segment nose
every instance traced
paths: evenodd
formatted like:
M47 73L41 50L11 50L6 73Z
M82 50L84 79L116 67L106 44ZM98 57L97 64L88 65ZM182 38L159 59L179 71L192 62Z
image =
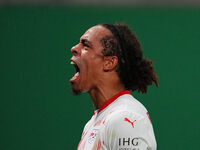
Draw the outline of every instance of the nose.
M72 55L73 54L75 56L79 55L79 50L77 46L78 45L74 46L71 48Z

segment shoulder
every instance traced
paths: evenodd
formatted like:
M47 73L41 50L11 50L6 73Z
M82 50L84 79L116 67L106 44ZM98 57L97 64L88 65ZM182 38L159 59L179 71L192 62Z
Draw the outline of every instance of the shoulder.
M143 133L148 130L153 130L152 125L148 115L148 111L146 109L143 104L142 104L131 95L127 95L129 94L119 97L119 98L115 103L112 109L107 114L106 119L106 123L105 125L108 132L114 132L121 135L127 134L136 135L140 136L141 134L145 134Z
M106 118L105 116L104 128L102 128L101 136L105 140L105 144L111 146L109 147L113 147L110 149L116 149L116 147L123 148L132 148L145 149L152 148L152 150L156 150L156 143L152 125L150 120L148 116L148 113L145 107L138 101L133 97L130 95L124 95L120 97L114 103L105 113L104 111Z
M146 117L140 114L133 112L123 110L125 111L118 111L114 112L107 118L107 122L105 123L105 127L103 132L102 135L103 136L105 140L107 145L114 145L114 147L119 147L126 148L124 147L143 149L147 149L151 147L154 150L156 149L156 143L154 134L152 126L150 120Z
M116 132L127 131L131 130L131 132L140 132L140 128L142 130L148 126L149 124L150 126L150 119L149 121L148 117L136 112L128 110L125 110L121 109L123 110L118 110L114 112L110 115L108 116L107 120L107 124L106 124L109 130L115 130Z
M113 109L118 111L116 111L116 115L119 114L129 114L133 115L137 117L142 116L146 117L147 110L144 105L131 95L130 94L126 94L126 95L121 96L116 100L114 105L113 108Z

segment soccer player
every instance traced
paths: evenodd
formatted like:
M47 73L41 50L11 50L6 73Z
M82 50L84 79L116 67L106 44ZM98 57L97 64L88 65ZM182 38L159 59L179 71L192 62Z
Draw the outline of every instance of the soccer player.
M75 68L75 75L70 79L72 90L74 94L79 94L82 92L87 92L90 94L93 104L94 110L94 114L85 126L77 150L156 150L156 142L152 125L148 112L142 104L131 95L130 91L136 91L146 93L148 86L154 83L158 86L158 79L150 60L143 57L142 49L138 40L134 33L130 30L128 26L123 24L100 24L90 28L82 35L78 44L71 48L72 55L71 62Z

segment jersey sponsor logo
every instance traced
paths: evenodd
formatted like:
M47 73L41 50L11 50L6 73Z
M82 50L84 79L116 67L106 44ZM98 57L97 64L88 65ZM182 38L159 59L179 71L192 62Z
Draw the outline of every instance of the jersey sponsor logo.
M138 146L139 140L139 138L119 138L119 146L128 146L133 145L134 146Z
M88 141L91 145L95 140L98 132L98 129L93 129L91 133L90 134L89 139L88 137Z
M136 120L132 121L131 122L128 118L124 118L124 122L125 121L129 122L132 126L134 129L134 122L136 122Z

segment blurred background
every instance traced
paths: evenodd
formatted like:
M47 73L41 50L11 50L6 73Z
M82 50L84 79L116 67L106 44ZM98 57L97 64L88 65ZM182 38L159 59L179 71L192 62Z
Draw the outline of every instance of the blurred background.
M93 114L93 107L89 96L86 92L80 96L72 96L70 88L69 80L74 73L74 69L69 60L71 56L70 50L72 46L76 44L83 33L90 27L100 23L108 23L125 22L133 29L141 42L145 57L149 58L154 61L155 69L159 77L159 89L154 85L150 87L145 95L132 92L132 95L142 102L146 106L149 111L154 128L158 146L158 150L188 150L199 149L200 131L199 109L200 103L200 94L199 90L200 78L200 63L199 59L200 55L200 0L194 0L109 0L0 0L0 112L0 150L71 150L76 149L82 134L83 127Z

